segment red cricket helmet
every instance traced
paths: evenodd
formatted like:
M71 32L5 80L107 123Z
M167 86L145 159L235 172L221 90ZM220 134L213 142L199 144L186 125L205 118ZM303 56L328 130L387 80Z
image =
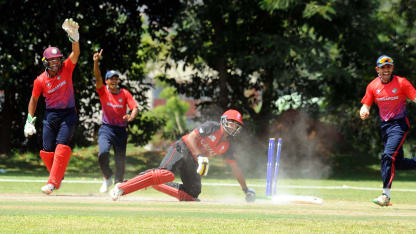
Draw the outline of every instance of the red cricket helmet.
M51 66L50 68L49 64L48 60L52 58L61 58L60 61L61 59L60 66L59 64L58 70L59 70L62 64L62 59L63 56L59 49L55 47L48 47L48 48L44 50L43 55L42 62L46 69L51 69Z
M59 57L63 57L63 56L59 49L55 47L48 47L48 48L44 50L43 54L43 58L46 59L54 58Z
M221 125L223 128L229 135L234 136L235 136L240 132L241 128L244 124L243 122L241 113L236 110L232 109L230 109L228 110L222 114L221 119Z

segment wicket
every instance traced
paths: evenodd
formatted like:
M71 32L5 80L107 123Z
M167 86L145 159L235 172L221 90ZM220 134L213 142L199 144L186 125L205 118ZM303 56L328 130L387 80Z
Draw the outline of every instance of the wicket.
M277 180L279 168L280 154L281 150L282 140L283 139L279 138L278 139L276 154L276 158L274 161L275 143L275 138L269 138L268 153L267 171L266 186L266 196L271 196L276 194L277 188ZM273 168L273 163L274 165L274 171Z

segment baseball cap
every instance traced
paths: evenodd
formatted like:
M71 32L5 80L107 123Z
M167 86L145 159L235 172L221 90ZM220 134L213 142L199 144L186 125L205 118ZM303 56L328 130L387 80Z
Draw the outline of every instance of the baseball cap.
M59 49L55 47L48 47L48 48L44 50L43 54L43 58L46 59L48 59L58 57L63 57L63 56Z
M118 72L114 70L111 70L107 72L105 76L105 78L106 80L112 77L113 76L121 77L120 76Z
M380 56L377 60L377 67L381 67L387 64L394 65L393 63L393 59L390 57L386 55L384 55Z

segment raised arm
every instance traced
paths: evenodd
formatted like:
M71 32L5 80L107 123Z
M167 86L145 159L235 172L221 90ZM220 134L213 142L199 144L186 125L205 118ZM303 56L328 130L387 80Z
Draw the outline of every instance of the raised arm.
M70 55L69 56L69 57L73 64L76 64L78 60L80 53L80 49L79 42L77 41L72 43L72 51Z
M62 25L62 28L67 32L69 39L72 43L72 51L69 57L73 64L76 64L78 60L80 53L79 37L79 33L78 31L79 27L78 23L74 21L71 19L66 19Z
M103 81L99 66L99 59L101 58L103 50L101 49L99 53L98 52L94 53L93 57L94 65L94 73L96 80L96 88L97 90L101 88L103 85Z

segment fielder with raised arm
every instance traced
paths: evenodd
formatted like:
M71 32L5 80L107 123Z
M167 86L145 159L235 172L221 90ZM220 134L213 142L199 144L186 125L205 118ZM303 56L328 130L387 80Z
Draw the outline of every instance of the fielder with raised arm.
M255 191L247 187L245 179L235 160L232 141L232 137L237 135L241 130L243 123L241 114L237 111L231 109L222 114L220 123L213 121L207 121L200 126L177 141L168 150L158 169L154 169L148 170L125 182L117 184L109 193L113 200L118 200L120 196L151 186L158 191L165 193L176 198L180 201L199 201L198 197L201 192L201 175L206 176L209 168L209 158L218 155L224 155L225 160L230 166L235 177L246 195L246 202L253 202L255 199ZM171 182L175 179L173 172L178 171L183 184Z
M71 150L69 143L73 135L78 120L78 116L75 107L74 92L72 80L72 74L78 60L80 53L78 23L70 19L66 19L61 27L67 32L69 39L72 43L72 51L68 58L63 61L63 56L59 49L55 47L49 47L43 51L42 62L46 70L38 76L34 82L31 98L28 107L28 115L24 130L25 137L31 136L37 132L34 123L36 119L35 113L40 95L44 95L46 106L45 117L43 121L43 148L40 152L40 156L50 174L46 185L41 188L42 192L48 195L52 193L55 189L59 189L60 185L65 173L71 154Z
M102 55L103 49L98 53L94 53L93 57L94 65L94 73L96 80L96 89L100 98L102 109L102 124L98 133L98 142L99 148L98 159L99 165L104 177L104 180L99 192L107 192L109 187L113 184L111 178L113 174L109 164L109 155L111 147L114 147L115 170L114 183L119 183L124 181L125 164L127 140L127 133L126 129L128 122L132 121L137 116L138 112L137 104L130 92L123 88L119 88L119 73L113 70L107 71L105 78L105 86L103 80L99 66L99 60ZM127 114L127 106L131 110L130 114Z
M375 102L378 106L379 110L379 115L381 119L381 137L384 144L384 151L381 157L381 172L383 183L383 193L372 201L379 206L390 206L390 189L397 169L399 170L416 169L416 158L410 159L404 157L402 145L408 133L410 126L407 116L406 105L407 98L416 103L416 91L412 84L404 77L393 75L394 66L393 59L387 55L382 55L377 59L375 68L378 75L373 81L368 84L365 95L361 100L362 106L360 110L360 116L363 121L369 117L371 105Z

